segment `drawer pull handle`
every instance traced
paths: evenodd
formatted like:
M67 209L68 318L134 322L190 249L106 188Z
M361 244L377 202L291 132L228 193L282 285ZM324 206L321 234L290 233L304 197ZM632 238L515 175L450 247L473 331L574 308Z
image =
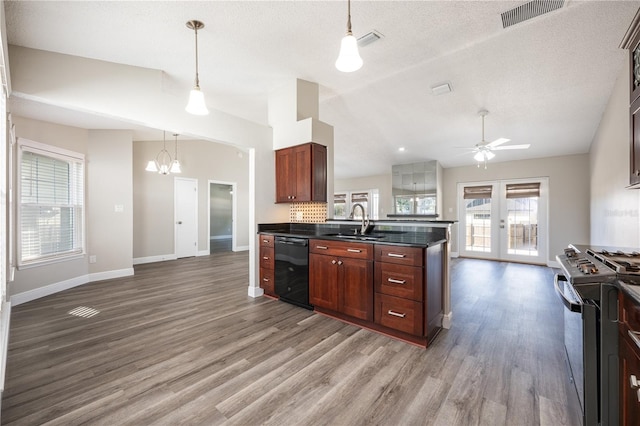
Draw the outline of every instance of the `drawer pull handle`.
M390 310L388 310L388 314L394 316L401 318L405 318L406 314L402 313L400 313Z
M388 257L401 258L405 258L406 256L405 254L389 253L387 255Z
M269 260L270 258L266 256L263 256L263 260Z
M316 250L317 249L327 250L328 248L325 246L316 246Z
M268 243L269 241L270 240L264 239L263 238L263 243Z
M263 278L264 283L265 282L269 282L269 279L267 278Z
M388 278L388 282L398 284L405 284L406 282L406 280L401 280L390 278Z
M352 249L350 248L346 250L349 252L356 253L360 253L363 251L359 249Z
M629 330L628 329L628 334L630 338L631 338L638 349L640 349L640 333Z

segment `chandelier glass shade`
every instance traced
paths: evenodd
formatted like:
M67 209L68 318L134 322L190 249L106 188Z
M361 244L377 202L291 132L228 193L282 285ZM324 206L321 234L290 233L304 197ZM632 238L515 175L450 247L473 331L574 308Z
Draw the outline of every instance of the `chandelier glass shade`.
M195 83L193 88L190 92L189 100L185 110L189 113L195 115L208 115L209 112L205 102L204 95L200 88L199 83L198 60L198 43L197 34L198 30L204 28L204 23L196 20L191 20L186 23L186 25L189 29L193 29L195 33Z
M350 4L350 0L348 0L348 8L347 31L341 42L341 46L338 58L335 63L336 68L340 71L345 72L352 72L361 68L363 64L363 61L359 54L358 49L357 39L353 36L351 26Z

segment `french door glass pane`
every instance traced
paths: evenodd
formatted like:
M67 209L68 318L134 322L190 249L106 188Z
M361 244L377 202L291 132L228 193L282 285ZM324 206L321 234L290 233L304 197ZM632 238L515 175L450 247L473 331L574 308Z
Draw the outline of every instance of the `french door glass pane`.
M538 197L528 197L524 198L511 198L507 199L508 248L508 254L512 254L530 256L538 256L538 240L537 236L538 226Z
M464 248L468 251L491 252L491 198L480 198L476 199L465 200L466 243Z

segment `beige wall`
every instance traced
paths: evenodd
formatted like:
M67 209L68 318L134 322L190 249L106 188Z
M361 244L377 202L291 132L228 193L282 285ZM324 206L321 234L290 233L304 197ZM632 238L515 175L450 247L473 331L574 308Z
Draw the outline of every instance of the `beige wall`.
M561 252L570 243L589 243L589 154L575 155L499 163L500 162L489 162L487 170L473 166L450 168L443 169L443 219L448 220L457 220L457 183L507 179L543 177L549 177L549 213L548 222L549 226L548 261L555 261L555 255ZM458 252L458 233L457 224L453 226L452 239L452 252Z
M591 244L635 248L640 247L640 229L639 216L640 190L624 188L629 184L629 141L630 137L629 112L629 68L623 67L614 88L593 141L590 152L591 196Z
M209 180L237 183L237 230L236 243L238 247L246 249L249 245L249 161L247 153L227 145L198 140L182 140L178 138L178 156L182 166L182 174L164 176L159 174L145 171L146 163L155 157L162 148L162 141L134 141L133 146L133 172L134 206L133 225L134 229L133 258L138 259L162 256L169 258L174 254L174 176L198 179L198 251L202 253L208 250L209 239L208 230L208 222ZM169 153L173 153L174 142L172 136L167 143Z
M95 255L97 262L89 265L88 256L81 258L47 265L28 268L16 271L14 282L10 283L8 290L9 296L27 292L39 292L45 287L64 283L81 284L88 281L132 273L132 233L131 134L127 131L96 131L82 129L13 116L17 138L23 138L85 154L85 177L86 181L85 198L85 238L88 255ZM115 204L123 205L123 213L116 213L114 208Z

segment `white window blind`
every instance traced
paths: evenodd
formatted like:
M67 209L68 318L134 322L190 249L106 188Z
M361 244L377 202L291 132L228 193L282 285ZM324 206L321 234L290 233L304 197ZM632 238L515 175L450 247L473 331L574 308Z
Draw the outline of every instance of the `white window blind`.
M20 140L19 145L20 156L19 161L19 239L19 266L61 259L82 254L84 250L84 240L83 235L84 223L84 155L29 141Z

